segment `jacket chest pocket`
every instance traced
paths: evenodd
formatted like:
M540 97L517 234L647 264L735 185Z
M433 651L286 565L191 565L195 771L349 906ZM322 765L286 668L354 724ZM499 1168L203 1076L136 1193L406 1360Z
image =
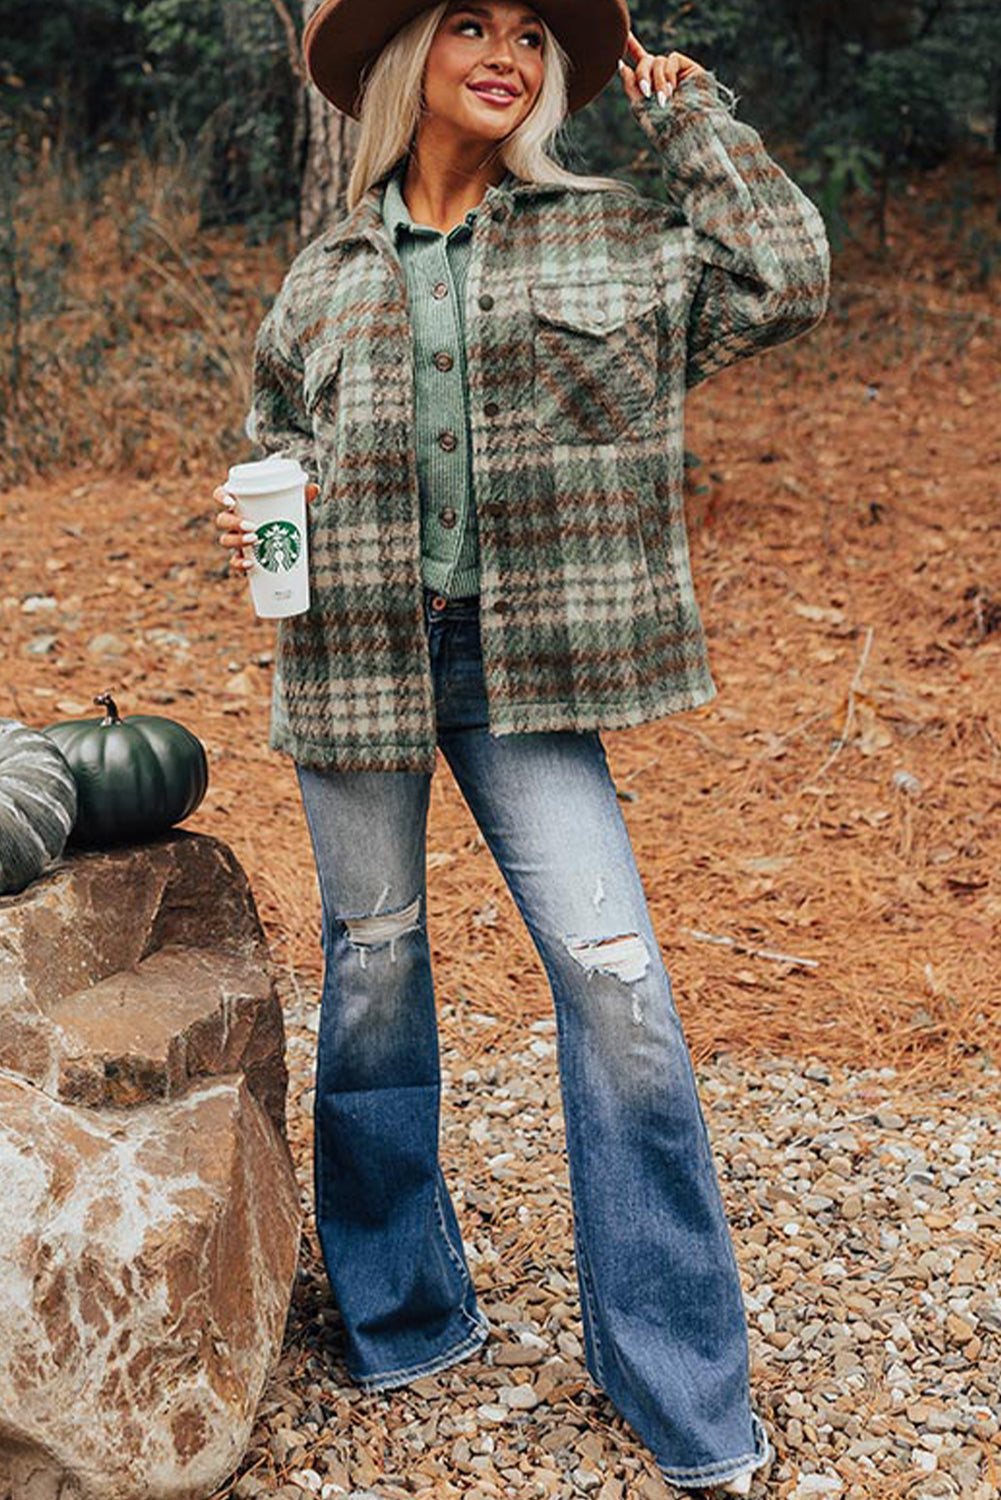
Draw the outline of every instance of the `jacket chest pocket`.
M535 320L533 335L533 391L535 424L554 443L608 443L649 432L655 404L658 368L657 288L655 282L603 282L533 284L529 290Z

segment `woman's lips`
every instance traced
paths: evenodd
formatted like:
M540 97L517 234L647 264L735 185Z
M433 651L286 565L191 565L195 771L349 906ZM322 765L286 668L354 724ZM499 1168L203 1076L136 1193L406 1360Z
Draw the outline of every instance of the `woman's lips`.
M515 101L518 95L499 91L498 93L488 93L484 87L470 85L468 89L479 97L496 106L503 107Z

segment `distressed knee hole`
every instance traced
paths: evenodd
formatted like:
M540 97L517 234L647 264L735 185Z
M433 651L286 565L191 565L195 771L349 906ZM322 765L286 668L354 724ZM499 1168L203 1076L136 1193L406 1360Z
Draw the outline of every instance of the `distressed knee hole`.
M628 983L640 979L646 972L649 965L649 955L642 937L635 932L606 938L586 939L571 937L564 938L565 944L571 954L585 969L603 972Z
M368 950L389 943L391 961L396 962L395 944L397 939L419 926L420 899L419 895L407 906L401 910L343 919L350 943L358 950L360 965L365 968Z
M600 972L629 984L641 979L649 968L649 955L642 937L635 932L610 937L590 939L571 937L564 938L565 945L575 960L591 975ZM643 1015L639 993L633 993L631 1011L633 1023L638 1026L643 1025Z

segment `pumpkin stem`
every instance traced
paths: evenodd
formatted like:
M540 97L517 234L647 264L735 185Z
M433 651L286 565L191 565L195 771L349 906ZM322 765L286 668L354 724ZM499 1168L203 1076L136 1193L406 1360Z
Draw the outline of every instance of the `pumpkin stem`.
M101 722L103 726L115 725L121 722L117 707L110 693L106 691L94 697L95 704L105 706L106 712L105 717Z

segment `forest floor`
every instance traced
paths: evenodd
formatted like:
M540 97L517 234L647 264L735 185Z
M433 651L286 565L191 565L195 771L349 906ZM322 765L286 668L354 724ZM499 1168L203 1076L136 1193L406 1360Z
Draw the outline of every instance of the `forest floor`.
M887 258L854 243L836 258L830 314L815 333L722 373L690 396L687 447L700 458L689 510L693 566L720 695L699 711L603 736L693 1058L712 1093L715 1068L819 1067L837 1081L875 1079L888 1110L968 1086L971 1112L1001 1058L1001 994L997 979L1001 914L1001 380L997 299L961 269L927 184L891 201ZM122 713L163 713L181 720L204 741L212 770L208 795L185 827L224 838L249 872L292 1018L315 1006L322 967L315 872L292 764L266 749L274 626L253 616L245 583L230 575L216 539L212 493L224 463L188 478L76 469L0 494L5 649L0 711L34 726L94 714L93 694L110 688ZM446 1089L445 1124L464 1181L493 1150L458 1128L467 1090L546 1026L552 1000L529 937L444 762L431 783L428 916L444 1054L465 1085ZM308 1206L310 1065L301 1051L293 1069L297 1161ZM893 1464L879 1481L843 1479L850 1495L951 1494L961 1490L907 1487L924 1473ZM573 1252L565 1215L560 1232L542 1240L550 1263L568 1277ZM806 1486L788 1468L776 1495L840 1493ZM472 1494L477 1468L435 1493ZM996 1234L980 1274L998 1275ZM269 1493L285 1481L270 1448ZM305 1273L317 1298L315 1244Z

